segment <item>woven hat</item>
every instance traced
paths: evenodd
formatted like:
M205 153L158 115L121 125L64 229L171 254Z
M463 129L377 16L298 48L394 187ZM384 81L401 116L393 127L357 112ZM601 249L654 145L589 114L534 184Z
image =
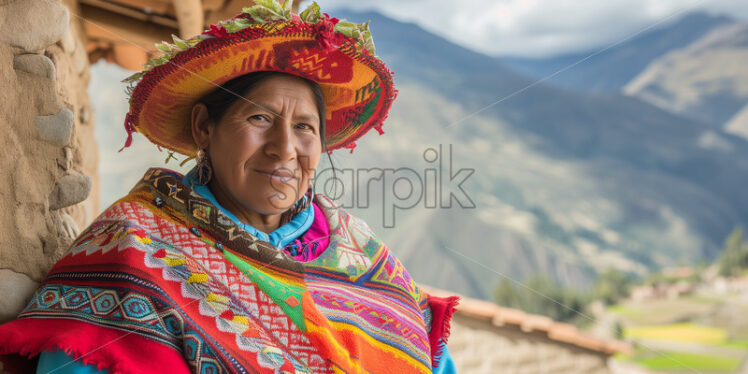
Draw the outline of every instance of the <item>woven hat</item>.
M374 127L382 134L381 126L396 95L392 74L375 54L374 46L367 22L360 24L345 22L321 13L318 5L314 3L298 15L291 12L291 0L281 4L276 0L257 0L255 6L245 8L235 17L212 26L200 35L185 41L175 36L173 42L155 45L165 55L148 61L144 71L138 72L123 81L129 83L130 109L125 119L125 128L128 134L124 149L131 145L133 132L140 132L158 146L192 157L198 151L191 134L190 119L191 109L198 100L231 79L256 71L274 71L288 73L319 83L326 102L326 139L328 151L341 148L353 149L357 139Z

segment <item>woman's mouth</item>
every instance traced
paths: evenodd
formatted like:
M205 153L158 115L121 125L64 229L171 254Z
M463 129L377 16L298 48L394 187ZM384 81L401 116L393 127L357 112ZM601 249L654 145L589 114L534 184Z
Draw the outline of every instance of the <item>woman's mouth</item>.
M259 169L255 169L254 171L261 175L265 176L272 180L280 182L287 182L296 179L295 175L288 169L282 168L280 169L265 170Z

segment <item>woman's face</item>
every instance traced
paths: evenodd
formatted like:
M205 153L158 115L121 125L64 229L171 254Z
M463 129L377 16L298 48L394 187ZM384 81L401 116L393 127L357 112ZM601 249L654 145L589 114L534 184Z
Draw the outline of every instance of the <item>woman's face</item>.
M217 124L211 124L207 117L207 111L203 104L198 104L193 111L193 134L201 148L206 149L213 169L211 190L219 189L234 204L264 215L280 214L290 208L306 192L314 175L322 150L320 135L320 120L313 92L307 83L293 76L272 76L260 82L242 99L238 99L230 106ZM198 124L198 134L194 132L196 120ZM208 124L199 127L201 121Z

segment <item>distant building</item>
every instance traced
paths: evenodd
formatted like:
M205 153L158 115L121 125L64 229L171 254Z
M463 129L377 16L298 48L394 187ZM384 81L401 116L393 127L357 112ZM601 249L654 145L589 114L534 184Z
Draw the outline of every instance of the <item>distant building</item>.
M673 278L684 279L694 276L694 271L692 267L686 266L679 266L681 267L667 268L661 270L662 275L668 278Z
M711 287L713 291L719 294L736 293L748 293L748 275L745 275L741 277L730 277L732 278L719 277L715 278L711 283Z
M684 280L681 280L674 283L667 283L663 282L652 285L644 285L633 287L630 292L630 299L635 302L642 302L657 299L676 299L684 295L692 294L696 286L695 285Z
M655 292L655 288L651 285L643 285L639 286L631 287L630 294L630 299L636 302L640 302L653 299L656 297Z

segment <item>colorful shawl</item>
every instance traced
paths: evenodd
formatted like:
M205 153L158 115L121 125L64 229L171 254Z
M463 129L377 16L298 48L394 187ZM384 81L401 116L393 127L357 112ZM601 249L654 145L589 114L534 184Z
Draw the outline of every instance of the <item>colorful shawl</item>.
M11 372L29 372L34 363L24 359L46 351L62 350L84 363L115 373L280 373L428 373L439 355L437 343L445 339L456 298L442 299L431 297L419 288L387 247L372 234L366 223L346 213L321 194L314 198L327 220L330 234L328 249L312 261L303 263L235 226L222 212L182 183L180 175L164 169L150 169L130 193L107 209L75 241L70 251L54 266L18 319L0 326L0 358Z

